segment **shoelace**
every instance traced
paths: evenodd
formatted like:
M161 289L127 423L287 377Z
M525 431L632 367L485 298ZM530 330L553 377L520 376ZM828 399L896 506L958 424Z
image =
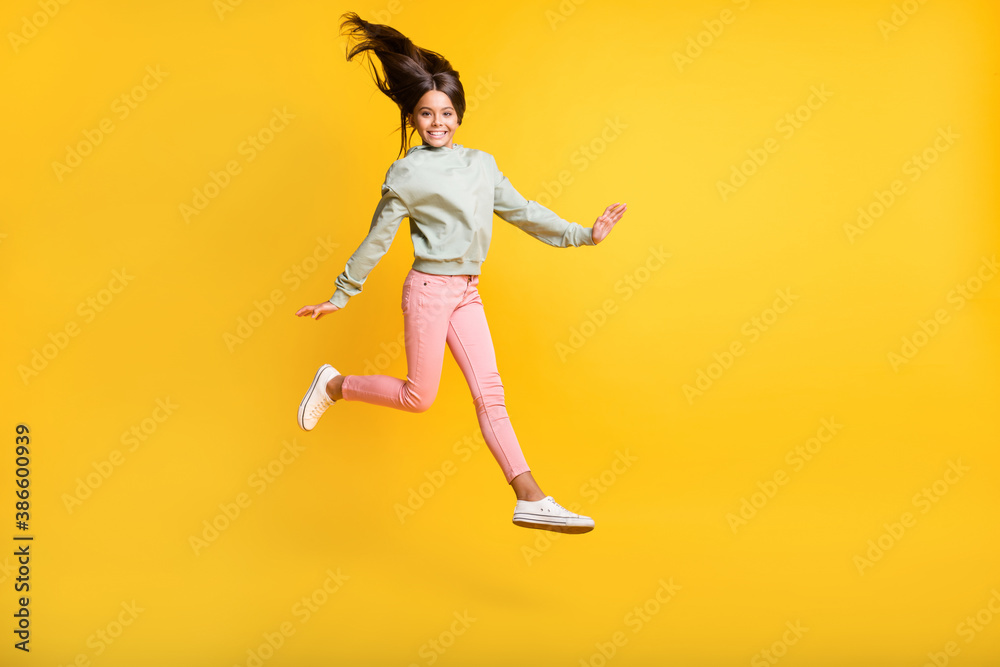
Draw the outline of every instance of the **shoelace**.
M320 402L313 406L309 414L310 417L317 417L321 415L326 409L335 402L326 397L322 397Z
M567 513L575 515L576 514L572 512L567 509L552 499L548 500L551 504Z

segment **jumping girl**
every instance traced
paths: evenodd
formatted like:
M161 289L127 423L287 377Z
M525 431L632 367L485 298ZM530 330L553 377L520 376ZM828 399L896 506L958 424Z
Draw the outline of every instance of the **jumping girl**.
M298 424L305 430L312 430L326 410L338 400L359 401L414 412L427 411L438 392L446 343L468 382L484 439L517 497L512 523L526 527L578 534L594 529L594 520L565 509L542 491L531 474L507 414L491 336L478 290L480 270L490 243L494 213L540 241L556 247L595 245L605 239L626 211L624 202L608 206L590 229L562 219L547 208L520 195L499 169L492 154L452 143L467 105L459 74L441 54L418 47L398 31L386 25L367 23L354 12L343 15L342 29L355 44L347 53L347 61L365 53L378 88L400 108L401 158L390 164L369 231L335 282L336 289L329 301L300 308L295 315L317 319L342 308L360 291L368 275L388 249L404 217L408 217L415 259L402 288L407 380L383 375L342 375L327 363L319 368L298 409ZM414 129L424 143L407 148ZM370 55L376 55L385 74L381 78Z

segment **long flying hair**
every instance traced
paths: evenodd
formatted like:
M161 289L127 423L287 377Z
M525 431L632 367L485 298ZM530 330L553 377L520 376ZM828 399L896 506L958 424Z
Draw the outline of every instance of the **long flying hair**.
M407 150L415 127L407 134L407 116L412 113L421 97L430 90L439 90L450 97L460 125L466 109L464 89L459 78L459 74L441 54L417 46L401 33L390 26L366 22L353 12L342 15L341 31L355 44L348 46L347 55L348 62L362 54L366 56L374 79L379 90L395 102L400 111L401 155ZM380 74L371 57L372 53L380 61L384 75Z

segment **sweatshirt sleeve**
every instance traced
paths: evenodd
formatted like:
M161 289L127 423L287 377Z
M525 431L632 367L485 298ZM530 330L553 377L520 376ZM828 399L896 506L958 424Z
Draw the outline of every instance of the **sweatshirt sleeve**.
M494 177L494 211L499 217L512 224L539 240L552 246L561 247L595 245L592 235L592 228L586 227L574 222L569 222L561 218L552 211L535 201L525 199L513 186L493 161Z
M388 176L382 187L382 197L375 211L369 231L366 237L349 259L344 270L335 281L336 289L329 301L340 308L345 307L350 297L359 293L370 272L388 250L404 217L408 216L408 210L404 202L389 185Z

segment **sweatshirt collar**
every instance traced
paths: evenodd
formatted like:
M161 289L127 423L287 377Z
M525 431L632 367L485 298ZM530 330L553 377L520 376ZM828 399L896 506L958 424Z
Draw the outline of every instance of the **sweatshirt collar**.
M418 150L424 150L434 152L448 153L453 152L460 148L464 148L462 144L453 144L452 148L443 147L436 147L424 144L418 144L420 145L413 146L407 151L407 155Z

